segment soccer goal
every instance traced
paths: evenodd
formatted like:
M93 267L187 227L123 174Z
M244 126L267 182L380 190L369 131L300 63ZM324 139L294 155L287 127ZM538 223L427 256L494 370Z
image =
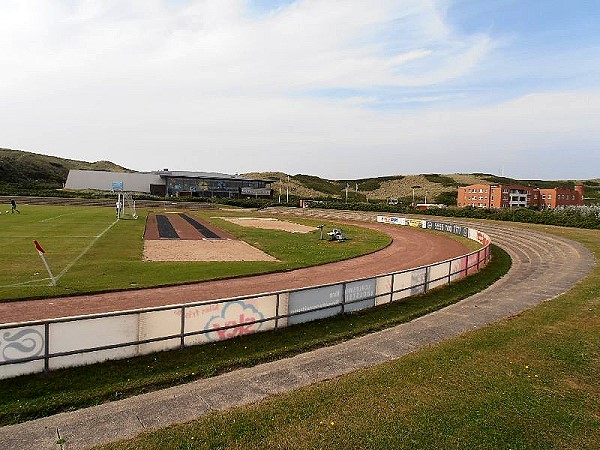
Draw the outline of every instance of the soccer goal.
M137 219L138 217L136 210L135 201L131 193L123 192L118 192L118 198L116 204L116 215L118 219Z

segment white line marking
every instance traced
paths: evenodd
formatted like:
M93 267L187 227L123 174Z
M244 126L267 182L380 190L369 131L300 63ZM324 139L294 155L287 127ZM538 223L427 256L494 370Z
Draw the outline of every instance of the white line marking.
M62 217L79 213L79 211L74 211L76 212L67 213L52 217L42 220L38 221L41 223L49 221Z
M19 283L8 285L4 285L0 286L0 288L25 287L24 286L30 285L34 285L38 283L46 282L52 280L48 277L44 277L46 278L41 278L34 280L27 281ZM40 284L40 286L48 286L47 282L44 284Z
M53 235L49 237L53 239L56 238L94 238L97 236L95 235L65 235L61 236L55 235ZM28 235L26 236L0 236L0 239L30 239L32 235ZM37 239L39 240L48 237L40 234L36 234Z
M119 221L117 220L113 221L109 226L93 239L89 245L70 263L60 272L60 274L55 277L56 281L57 281L64 275L84 256L92 247L97 241L99 239L108 231Z

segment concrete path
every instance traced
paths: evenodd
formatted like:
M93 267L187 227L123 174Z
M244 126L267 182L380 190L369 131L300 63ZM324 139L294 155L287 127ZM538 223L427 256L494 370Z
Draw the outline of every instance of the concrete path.
M320 349L291 358L233 372L216 377L93 407L6 427L0 428L0 448L7 450L30 449L78 449L134 436L145 430L192 420L212 411L222 410L259 401L271 395L288 391L342 375L400 357L428 345L437 343L513 315L566 292L592 269L595 262L592 254L580 244L543 233L505 224L478 223L473 225L489 234L494 242L510 254L513 264L508 274L488 289L467 299L414 321L330 347ZM347 213L346 219L373 220L374 215L365 213ZM342 213L312 210L319 212L322 216L334 214L338 217ZM58 439L64 439L64 444L57 444Z

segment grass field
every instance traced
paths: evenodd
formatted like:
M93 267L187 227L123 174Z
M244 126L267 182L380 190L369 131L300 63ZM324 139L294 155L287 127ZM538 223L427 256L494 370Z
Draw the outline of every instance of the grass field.
M100 207L20 205L21 214L1 213L0 218L0 265L3 269L0 273L0 301L29 298L57 296L175 284L219 278L285 270L345 259L378 250L389 244L390 239L387 235L360 227L344 226L344 231L350 239L342 245L319 239L319 232L300 234L241 227L212 216L235 215L235 210L190 213L207 219L245 241L277 258L276 262L143 262L142 257L146 210L138 211L140 217L136 220L115 220L113 208ZM47 250L45 256L58 283L57 287L49 286L49 277L33 243L34 238ZM298 222L313 225L323 223L309 220L293 219ZM336 224L328 223L331 228Z
M512 318L420 351L395 361L270 399L261 403L223 413L214 413L195 422L141 435L134 440L108 445L102 449L235 449L258 448L331 449L354 448L379 449L600 449L600 267L596 266L591 275L566 294ZM591 230L553 229L554 232L583 243L600 259L600 232Z

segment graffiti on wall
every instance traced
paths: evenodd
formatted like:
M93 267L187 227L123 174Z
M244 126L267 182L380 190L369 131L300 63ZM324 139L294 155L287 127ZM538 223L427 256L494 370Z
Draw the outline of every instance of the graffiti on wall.
M44 337L37 329L33 328L18 328L20 329L1 332L0 337L0 353L2 361L12 361L34 357L42 354L44 347Z
M240 300L228 303L222 308L219 314L210 317L204 328L206 331L215 330L205 334L209 341L218 341L256 332L260 330L263 324L262 322L254 323L264 319L263 315L259 310L249 303Z

